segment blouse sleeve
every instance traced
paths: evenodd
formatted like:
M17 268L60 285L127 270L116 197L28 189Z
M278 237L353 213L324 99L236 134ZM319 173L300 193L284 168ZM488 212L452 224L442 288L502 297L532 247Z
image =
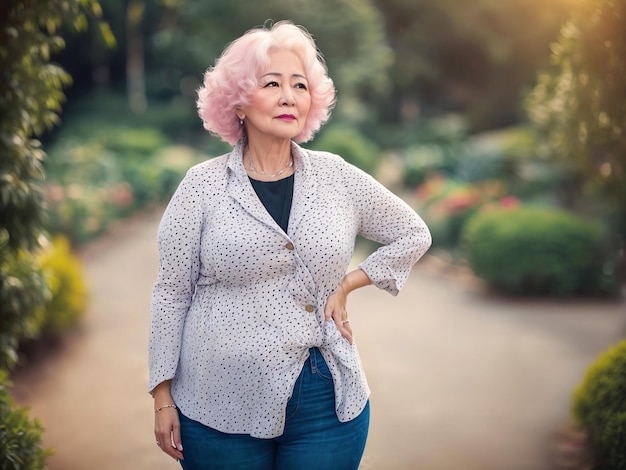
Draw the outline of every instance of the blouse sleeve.
M200 244L204 213L200 179L197 171L191 169L184 178L167 206L158 229L159 269L158 276L153 289L151 305L151 322L149 338L149 391L153 390L159 383L174 377L178 363L184 319L193 297L200 270Z
M358 266L368 275L373 284L395 296L405 283L415 263L426 253L432 242L431 235L426 225L419 215L405 202L368 174L357 168L349 165L347 184L352 185L356 200L356 210L359 215L359 235L382 245Z

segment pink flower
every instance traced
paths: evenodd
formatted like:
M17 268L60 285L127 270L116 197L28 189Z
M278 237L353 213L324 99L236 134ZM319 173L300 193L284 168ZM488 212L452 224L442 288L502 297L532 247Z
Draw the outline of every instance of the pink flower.
M519 201L516 197L512 196L506 196L502 198L501 197L500 203L502 207L509 208L515 207L519 205Z

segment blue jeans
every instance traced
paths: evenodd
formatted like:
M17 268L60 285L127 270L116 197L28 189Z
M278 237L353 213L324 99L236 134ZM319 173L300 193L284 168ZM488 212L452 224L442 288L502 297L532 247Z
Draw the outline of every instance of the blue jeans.
M318 348L312 348L302 371L295 384L293 394L287 405L285 430L281 436L271 439L262 439L243 434L226 434L203 425L179 413L184 460L180 462L184 470L357 470L365 447L369 424L369 402L361 414L353 420L343 423L338 420L334 408L335 400L332 376Z

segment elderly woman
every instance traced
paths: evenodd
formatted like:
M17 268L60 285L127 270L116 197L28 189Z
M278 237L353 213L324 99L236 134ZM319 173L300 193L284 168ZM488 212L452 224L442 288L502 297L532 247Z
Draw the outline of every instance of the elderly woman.
M154 398L156 441L163 451L180 462L184 469L330 469L357 469L364 450L369 424L369 390L347 315L347 294L370 283L396 296L416 262L430 246L430 233L420 217L405 203L365 173L333 154L301 148L328 118L336 97L333 83L311 36L303 28L281 21L268 29L253 29L229 45L213 67L207 69L197 104L205 128L235 146L230 153L191 168L168 205L159 229L160 270L153 291L149 345L150 389ZM347 273L357 234L382 244L356 269Z

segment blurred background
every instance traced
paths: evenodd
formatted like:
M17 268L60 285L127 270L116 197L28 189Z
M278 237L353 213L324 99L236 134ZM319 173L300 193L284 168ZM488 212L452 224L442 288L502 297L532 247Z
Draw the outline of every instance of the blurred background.
M624 401L605 397L626 395L623 337L626 210L626 0L265 0L257 3L246 0L2 0L0 14L0 383L16 382L14 396L7 384L0 387L0 459L2 468L43 468L47 458L41 429L20 405L30 405L48 429L45 388L61 366L68 344L84 344L97 334L102 303L121 293L100 280L117 276L117 267L102 271L120 237L150 229L136 247L151 246L159 213L190 165L229 151L229 146L204 131L195 109L196 90L225 45L253 27L288 18L306 27L315 37L338 91L338 102L331 119L307 147L334 152L372 174L410 203L428 223L435 241L418 275L431 289L408 301L418 303L431 292L463 291L456 304L432 307L457 313L468 306L478 311L544 312L551 328L563 321L577 332L568 347L579 348L570 376L558 386L562 412L546 428L568 420L570 392L591 359L607 348L599 379L588 379L588 393L579 392L572 423L564 432L565 457L542 464L433 463L418 468L514 469L583 468L604 464L626 469L626 423ZM148 262L125 285L148 278L138 306L143 309L156 268ZM379 460L374 455L368 468L417 468L417 460ZM124 251L124 270L157 254ZM146 312L138 311L138 342L143 347ZM529 349L528 363L542 362L541 349ZM609 425L597 416L622 415L622 419ZM492 344L485 357L498 356L498 344ZM88 468L58 463L51 468ZM563 310L577 311L572 321ZM598 320L612 327L596 329Z

